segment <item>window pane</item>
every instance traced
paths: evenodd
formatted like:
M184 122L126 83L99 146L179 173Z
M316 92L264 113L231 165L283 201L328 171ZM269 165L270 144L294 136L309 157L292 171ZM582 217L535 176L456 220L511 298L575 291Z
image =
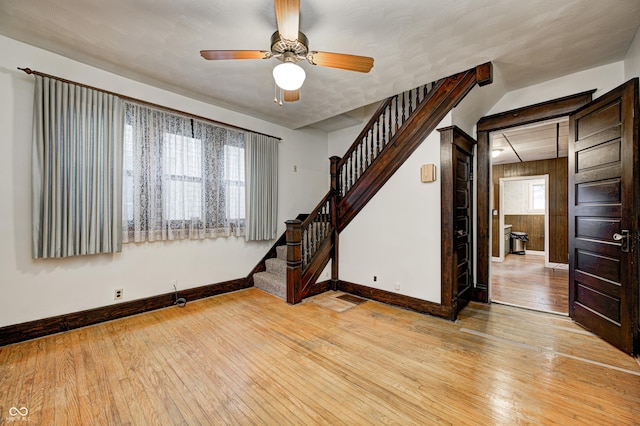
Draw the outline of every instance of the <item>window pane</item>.
M200 182L191 182L173 179L168 181L168 195L166 198L166 206L169 220L183 220L200 219L201 215L202 203L201 191L202 185Z
M533 184L532 187L532 210L545 210L545 185L541 184Z
M225 165L225 180L242 181L244 182L244 149L239 147L224 145Z
M233 220L241 219L245 219L245 204L244 149L240 147L224 145L225 165L225 176L227 195L228 218Z
M165 133L164 138L164 153L165 169L167 174L188 176L202 178L202 144L200 140L181 135Z
M229 210L228 214L229 219L245 219L245 191L244 184L239 185L230 184L228 187L228 201Z

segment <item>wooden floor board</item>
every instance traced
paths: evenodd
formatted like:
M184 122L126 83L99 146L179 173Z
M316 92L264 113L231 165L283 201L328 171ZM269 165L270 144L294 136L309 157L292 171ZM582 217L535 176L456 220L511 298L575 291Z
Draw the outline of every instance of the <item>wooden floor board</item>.
M470 304L455 323L370 301L336 312L331 301L292 306L255 288L148 313L0 348L0 411L4 417L12 405L29 408L29 420L37 424L272 424L284 425L357 424L632 424L637 421L640 404L640 364L563 317L494 304ZM318 298L336 297L340 292L327 292Z
M491 300L540 311L557 313L568 314L568 269L546 268L544 264L544 256L532 254L519 255L515 254L508 254L502 262L491 262Z

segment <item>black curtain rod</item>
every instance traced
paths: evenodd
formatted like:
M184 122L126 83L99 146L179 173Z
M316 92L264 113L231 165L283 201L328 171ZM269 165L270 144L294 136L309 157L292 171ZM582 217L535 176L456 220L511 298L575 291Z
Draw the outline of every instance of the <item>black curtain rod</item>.
M172 108L150 102L113 92L92 86L80 83L30 69L31 68L22 68L18 67L17 69L31 75L31 74L49 78L63 82L94 90L119 97L125 100L142 104L148 106L165 110L183 115L185 115L233 129L261 135L276 139L281 141L282 138L255 131L241 127L229 124L208 118Z

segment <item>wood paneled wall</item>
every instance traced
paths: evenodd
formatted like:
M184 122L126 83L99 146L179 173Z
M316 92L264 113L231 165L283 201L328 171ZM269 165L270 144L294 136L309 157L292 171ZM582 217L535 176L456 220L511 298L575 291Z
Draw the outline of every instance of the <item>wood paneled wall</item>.
M499 165L492 166L492 178L494 201L493 208L497 209L499 205L499 182L500 178L532 176L549 174L549 229L550 233L549 250L549 261L555 263L568 263L568 211L567 184L568 162L566 157L555 159ZM498 233L499 223L499 216L492 216L492 256L499 257L499 238L503 237ZM529 243L526 248L537 250ZM513 231L519 231L514 226Z
M504 224L512 224L512 231L519 232L524 232L528 234L529 241L526 245L526 250L544 251L544 215L505 215Z

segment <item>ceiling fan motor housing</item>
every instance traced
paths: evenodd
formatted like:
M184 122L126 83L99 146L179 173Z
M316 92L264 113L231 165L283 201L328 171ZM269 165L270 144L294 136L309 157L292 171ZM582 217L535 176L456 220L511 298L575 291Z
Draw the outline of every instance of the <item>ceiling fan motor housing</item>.
M271 51L274 57L284 62L297 62L306 59L308 52L308 39L302 32L298 32L298 39L292 41L281 38L280 34L277 30L271 37Z

